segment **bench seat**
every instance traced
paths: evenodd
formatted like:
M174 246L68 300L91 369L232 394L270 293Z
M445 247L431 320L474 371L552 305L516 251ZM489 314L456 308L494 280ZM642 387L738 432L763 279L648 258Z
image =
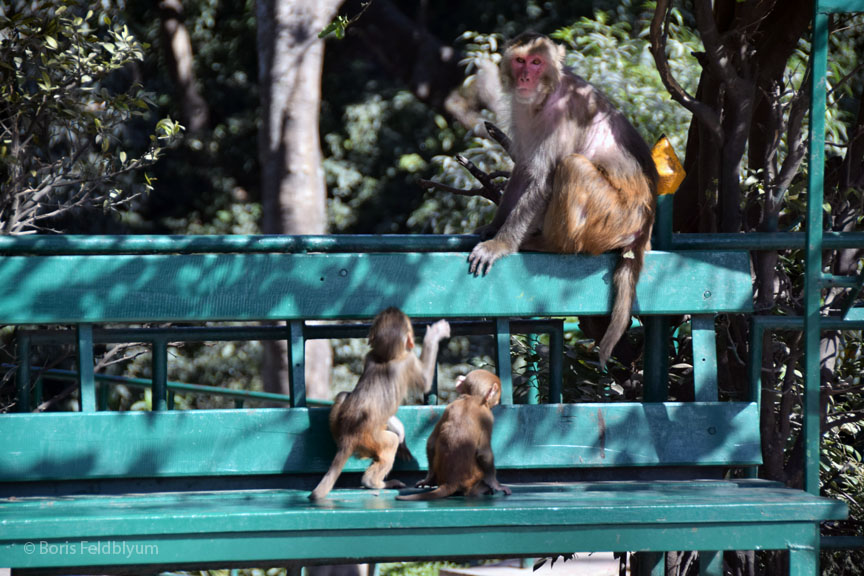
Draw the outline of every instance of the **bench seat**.
M572 551L631 550L642 551L667 549L671 538L683 549L748 549L757 540L761 546L784 548L790 536L806 543L816 537L816 522L845 515L845 505L766 481L745 479L653 482L595 482L515 484L511 496L454 497L432 502L404 502L393 499L396 492L337 488L325 502L310 503L307 490L289 489L230 490L113 495L79 495L64 497L0 498L0 555L15 566L169 565L266 565L267 560L336 561L541 555Z

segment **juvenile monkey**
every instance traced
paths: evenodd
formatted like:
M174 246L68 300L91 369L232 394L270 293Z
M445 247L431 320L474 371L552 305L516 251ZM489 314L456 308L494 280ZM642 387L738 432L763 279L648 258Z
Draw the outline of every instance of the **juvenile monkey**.
M642 268L645 251L649 249L655 206L657 172L648 147L635 129L598 89L563 67L564 49L543 35L523 33L505 48L501 64L502 86L510 101L512 139L511 150L515 165L492 223L480 231L484 238L495 237L476 245L469 257L471 274L485 274L497 259L522 249L534 249L552 252L598 254L612 250L621 250L621 256L613 277L615 293L611 322L599 346L599 359L603 366L629 324L636 283Z
M312 500L323 499L330 492L351 454L374 460L362 477L362 486L372 489L403 487L402 483L395 480L383 481L392 468L398 447L404 440L404 427L396 417L397 410L410 388L428 393L432 383L439 342L450 336L450 325L443 319L428 327L423 342L423 347L419 360L414 351L414 333L409 318L397 308L391 307L378 314L373 321L369 334L370 353L366 354L363 373L352 393L342 392L336 398L329 414L329 426L337 447L337 452L328 471L309 496Z
M471 496L491 491L501 491L509 495L511 490L497 481L491 442L494 417L490 409L500 401L501 387L499 378L486 370L474 370L457 382L456 389L462 394L449 405L435 427L427 442L427 452L429 472L426 478L418 482L416 486L439 485L432 491L396 496L401 500L430 500L443 498L458 492Z

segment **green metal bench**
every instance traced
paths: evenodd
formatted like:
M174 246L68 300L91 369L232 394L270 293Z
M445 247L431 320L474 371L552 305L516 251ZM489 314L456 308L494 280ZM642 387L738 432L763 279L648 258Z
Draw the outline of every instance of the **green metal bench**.
M642 551L660 574L663 551L701 550L703 573L721 574L722 550L788 549L792 574L816 574L820 521L846 517L846 504L750 477L761 461L758 392L743 401L718 400L714 315L753 311L749 256L741 251L649 252L638 288L636 310L642 317L691 314L694 352L694 402L561 404L560 374L552 374L549 405L514 405L510 368L511 318L544 319L608 313L614 258L519 253L499 261L485 279L467 275L466 251L476 239L465 237L397 239L256 237L168 238L57 237L2 239L0 250L0 325L73 326L79 362L81 412L2 414L0 422L0 565L25 571L75 568L77 573L139 565L164 567L221 567L395 559L539 556L578 551ZM334 449L326 424L327 408L306 407L302 343L318 329L304 322L319 319L367 320L387 305L397 305L416 321L446 318L487 320L495 329L503 392L493 442L500 479L514 488L512 496L458 497L428 503L395 501L395 491L373 492L350 488L360 483L349 474L325 502L311 503L306 496L329 465ZM171 331L153 332L154 412L98 412L92 359L98 324L286 320L280 336L289 342L292 408L166 411L167 345ZM426 467L424 443L444 406L407 406L399 410L416 463L396 465L393 476L410 480ZM25 385L31 376L26 361L18 372ZM364 462L350 461L348 472L362 471ZM341 253L371 246L375 253ZM433 246L456 251L423 252Z

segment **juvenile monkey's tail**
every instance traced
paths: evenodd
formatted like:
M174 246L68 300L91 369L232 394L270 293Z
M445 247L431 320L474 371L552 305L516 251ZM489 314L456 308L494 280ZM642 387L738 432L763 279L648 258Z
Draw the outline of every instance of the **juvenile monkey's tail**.
M454 494L458 489L458 487L446 484L437 487L436 489L429 491L396 496L396 500L421 501L426 501L444 498Z
M338 450L328 471L313 491L309 495L309 500L319 500L325 498L332 489L341 473L347 461L353 453L353 447L349 446L341 446Z
M635 295L635 289L642 268L646 246L643 241L639 246L624 250L616 267L613 277L613 282L615 294L610 323L599 345L599 356L600 366L604 369L613 349L629 326L631 317L631 310Z

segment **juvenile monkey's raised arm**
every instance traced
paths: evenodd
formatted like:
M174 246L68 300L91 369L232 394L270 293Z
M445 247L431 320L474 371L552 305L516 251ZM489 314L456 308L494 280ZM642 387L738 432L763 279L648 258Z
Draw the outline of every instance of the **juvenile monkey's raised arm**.
M432 386L437 358L439 343L442 339L450 338L450 324L445 320L439 320L428 327L423 342L423 346L419 361L422 380L422 390L424 394L429 392Z

